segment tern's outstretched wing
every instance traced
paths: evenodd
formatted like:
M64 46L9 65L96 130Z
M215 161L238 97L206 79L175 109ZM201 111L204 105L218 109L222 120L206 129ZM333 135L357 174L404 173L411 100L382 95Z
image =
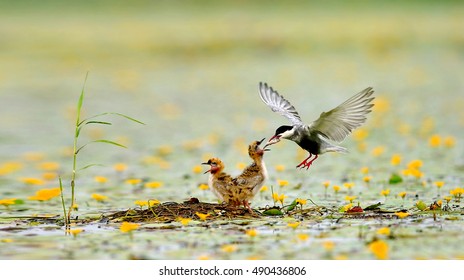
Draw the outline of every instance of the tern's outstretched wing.
M292 104L271 87L270 87L265 83L259 82L259 92L260 96L264 103L270 107L272 111L277 113L289 119L292 124L295 125L300 126L304 125L298 113Z
M370 109L375 105L370 102L375 98L370 96L374 93L373 88L368 87L347 100L337 107L327 112L323 112L318 119L309 126L309 130L317 131L319 132L329 139L338 143L342 142L353 130L361 125L365 122L367 114L372 111Z

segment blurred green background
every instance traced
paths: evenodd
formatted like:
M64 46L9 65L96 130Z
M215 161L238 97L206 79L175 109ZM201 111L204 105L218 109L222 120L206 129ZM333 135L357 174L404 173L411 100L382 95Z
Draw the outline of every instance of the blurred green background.
M147 146L199 138L221 128L229 136L261 137L273 132L275 125L284 124L286 120L269 112L256 95L258 81L266 81L290 99L308 122L317 117L321 110L330 109L349 96L368 86L373 86L378 94L395 98L391 102L398 118L421 118L428 115L437 117L438 125L445 124L454 130L462 126L463 85L462 81L464 40L463 5L459 1L227 1L83 1L1 1L0 9L0 84L2 131L0 142L23 150L43 148L43 144L64 145L70 142L72 111L86 72L90 71L85 108L88 112L116 111L137 117L149 124L143 129L129 125L130 134ZM256 118L269 120L258 134L250 125ZM447 108L446 113L455 116L448 118L437 111L441 106ZM119 127L119 133L126 135L126 130ZM226 123L238 124L229 128Z
M0 198L22 198L26 204L3 209L2 215L49 213L59 214L61 210L58 199L44 203L26 200L39 188L23 183L21 177L43 177L40 162L57 162L59 167L54 171L64 176L66 197L69 203L70 146L72 145L76 103L88 71L83 117L109 111L127 114L146 123L144 127L118 118L106 118L115 124L110 127L90 126L81 132L81 144L93 139L105 138L118 141L128 146L128 150L98 145L88 146L79 156L79 167L91 163L105 164L79 173L77 195L81 216L134 207L133 200L155 198L161 201L181 201L195 195L203 201L216 201L212 193L199 190L198 185L207 181L207 176L192 168L211 156L219 156L226 164L226 171L236 175L240 169L236 163L249 163L245 148L251 141L271 136L279 125L286 124L287 120L269 110L260 100L257 88L260 81L267 82L292 102L306 123L316 119L322 111L329 110L368 86L375 87L376 107L359 135L348 138L342 145L350 149L349 155L320 157L308 172L294 170L295 166L304 155L294 143L276 144L266 158L270 176L267 184L276 186L276 179L289 179L291 185L283 190L290 201L297 197L310 197L327 206L340 207L340 201L324 197L321 182L331 180L333 185L349 180L355 182L355 193L364 206L384 200L379 194L392 172L399 172L408 161L423 159L426 189L413 180L391 192L408 191L407 207L413 207L418 195L430 204L437 194L432 180L446 180L441 195L462 184L464 124L464 26L462 1L115 1L0 1L0 163L15 162L19 170L8 170L4 164L0 178ZM455 257L463 253L446 235L437 243L433 227L429 246L418 254L416 239L402 239L392 247L392 258ZM332 233L329 222L322 226L320 237L332 237L352 258L369 258L363 240L353 243L357 230L347 227ZM53 247L35 250L32 245L32 255L12 255L5 258L128 258L124 250L98 256L90 249L60 253ZM153 249L147 258L198 258L195 246L185 249L180 245L187 234L197 234L197 227L172 230L176 237L164 236L181 252ZM328 258L316 242L320 252L309 256L306 251L286 253L294 244L278 243L284 249L252 252L264 258ZM142 190L124 182L128 177L162 181L163 188ZM200 245L214 252L224 241L224 233L218 230L212 246L209 234ZM368 166L374 182L370 190L365 189L359 169ZM269 205L272 201L269 192L256 197L253 207ZM106 204L96 203L90 196L95 191L111 197ZM402 166L392 167L389 160L394 153L403 156ZM302 231L317 235L319 230L309 219ZM129 166L125 173L119 174L111 167L119 161ZM274 235L263 233L263 249L273 245ZM451 140L448 144L430 145L432 135ZM462 231L462 221L450 222L451 234ZM95 182L94 175L108 176L109 182L104 186ZM233 228L233 237L240 241L243 235L242 228ZM24 241L24 248L35 242L45 244L39 235L37 240ZM42 187L57 187L57 179L43 183ZM403 200L393 198L390 206L398 207ZM115 234L114 238L126 246L127 239ZM233 258L250 257L245 249ZM88 228L88 240L94 240L93 230ZM62 230L55 226L55 235L62 235ZM280 230L289 234L284 222ZM9 252L17 251L14 242ZM156 241L164 245L165 239Z

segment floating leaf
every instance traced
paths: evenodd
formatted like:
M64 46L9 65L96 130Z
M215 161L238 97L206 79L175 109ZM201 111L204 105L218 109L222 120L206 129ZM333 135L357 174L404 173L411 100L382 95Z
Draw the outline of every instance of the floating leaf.
M272 216L278 216L283 215L283 213L280 209L276 208L271 208L269 209L264 211L263 214L263 215Z
M420 200L420 202L419 200L416 204L416 206L420 211L424 211L427 207L426 203Z
M370 211L375 210L380 208L381 203L379 201L378 203L368 206L363 209L365 211Z
M16 199L15 201L14 199L14 204L16 205L20 205L25 203L24 200L20 199Z
M402 182L403 182L403 180L401 176L395 173L393 173L390 178L389 180L389 184L398 184Z

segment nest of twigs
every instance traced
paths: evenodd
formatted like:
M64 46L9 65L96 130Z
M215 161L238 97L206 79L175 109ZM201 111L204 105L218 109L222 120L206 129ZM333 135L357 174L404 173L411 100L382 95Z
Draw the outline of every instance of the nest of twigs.
M259 217L260 213L256 211L252 213L247 209L242 207L238 207L226 204L208 203L201 202L195 198L180 203L174 202L167 202L155 205L146 209L132 209L121 211L105 216L106 219L117 222L119 221L138 222L170 222L178 220L181 218L189 218L195 220L201 220L196 213L208 214L208 220L227 219L233 219L242 218L246 219Z

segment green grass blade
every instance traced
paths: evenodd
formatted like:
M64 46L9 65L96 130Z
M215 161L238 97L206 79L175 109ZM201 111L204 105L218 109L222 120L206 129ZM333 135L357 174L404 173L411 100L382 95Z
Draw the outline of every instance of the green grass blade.
M89 121L85 122L86 126L88 124L98 124L107 125L111 125L113 124L109 122L99 121Z
M79 171L84 170L91 167L96 166L104 166L101 164L90 164L88 165L87 165L79 169Z
M110 144L125 148L127 148L127 147L119 143L112 141L103 139L99 139L101 140L96 140L91 142L98 142Z
M66 210L64 198L63 192L63 188L61 176L58 176L59 180L59 182L60 192L62 205L64 216L63 215L65 225L68 226L68 223Z
M86 75L82 89L78 102L77 107L77 118L76 122L79 126L80 120L80 114L83 103L84 97L85 87L87 80L88 76L88 72L87 71Z
M123 114L112 112L108 114L112 114L120 116L132 121L140 124L144 125L146 124L138 120Z
M129 120L140 124L144 125L146 124L136 119L120 113L112 112L104 112L106 113L101 113L90 117L83 120L79 123L77 124L80 125L88 121L95 118L106 115L117 115L125 118Z

